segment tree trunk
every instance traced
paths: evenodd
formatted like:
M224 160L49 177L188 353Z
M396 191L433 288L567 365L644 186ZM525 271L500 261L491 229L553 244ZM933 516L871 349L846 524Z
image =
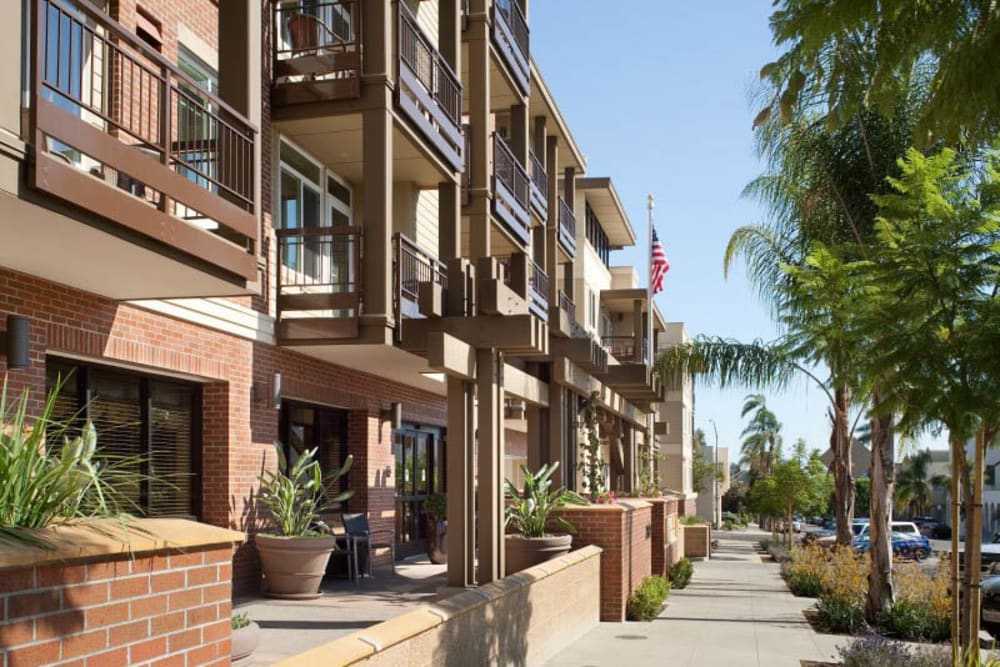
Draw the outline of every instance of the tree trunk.
M959 472L965 459L962 455L964 443L952 432L949 437L951 449L951 522L951 556L950 560L951 578L951 633L953 665L958 665L962 653L961 648L961 607L958 593L961 589L959 558L960 491L960 479Z
M974 467L972 481L972 500L971 511L966 510L971 517L971 525L975 527L974 533L966 532L966 550L972 565L969 572L969 583L966 593L969 603L969 627L970 647L977 647L980 628L980 605L981 601L980 574L982 531L982 509L984 477L985 432L981 429L976 432L975 442Z
M959 472L960 478L962 503L965 510L965 546L963 556L960 595L961 603L960 626L960 641L964 656L971 645L971 633L970 616L972 607L970 598L968 594L970 583L970 575L973 568L978 568L978 564L973 563L970 545L973 534L979 534L972 522L972 513L971 509L973 501L970 471L964 443L960 447L960 465Z
M835 519L836 519L837 545L850 546L853 536L851 525L854 517L855 485L852 468L852 454L851 439L848 432L848 411L850 403L851 392L848 387L841 386L835 388L834 420L830 440L830 446L833 457Z
M872 455L870 517L870 560L866 616L870 623L876 623L882 614L890 612L894 599L892 572L891 517L895 478L893 424L893 415L877 415L881 399L877 390L873 394L873 411L877 414L872 420Z

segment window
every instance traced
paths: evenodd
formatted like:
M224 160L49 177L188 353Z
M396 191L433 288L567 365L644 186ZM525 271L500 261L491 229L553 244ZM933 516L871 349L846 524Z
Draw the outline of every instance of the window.
M305 451L316 448L318 460L325 479L329 482L333 473L343 465L347 456L347 422L348 414L346 410L285 401L282 405L280 419L280 438L284 446L287 466L292 466ZM335 496L346 488L346 475L329 487L330 495Z
M200 481L200 389L199 385L105 367L51 358L46 363L47 387L51 390L62 377L64 383L53 412L53 419L69 426L71 433L78 430L88 418L97 430L97 452L108 457L136 459L139 463L133 468L140 480L131 487L119 489L138 511L148 516L198 517L199 511Z
M605 266L609 266L610 244L607 236L599 220L587 201L585 207L586 237L588 241L594 249Z
M406 545L426 538L426 515L423 508L423 501L428 495L445 491L445 458L443 442L439 430L405 425L395 433L393 448L395 460L395 505L396 539L407 553Z
M352 206L352 193L348 185L287 141L280 142L279 191L279 227L284 230L302 230L303 234L286 236L282 244L281 269L284 273L283 284L308 288L321 286L333 293L348 293L356 290L356 236L334 232L333 228L351 226L353 221ZM354 314L343 310L334 312L333 317L346 317ZM329 234L317 234L312 230L331 228Z
M183 163L178 165L178 172L201 187L213 192L218 192L218 151L216 144L218 129L212 105L206 104L199 94L199 89L214 94L218 92L218 74L216 70L195 55L181 43L178 49L178 68L194 82L195 86L184 80L178 82L179 93L177 105L177 139L180 153ZM189 220L201 217L198 213L178 203L178 216Z

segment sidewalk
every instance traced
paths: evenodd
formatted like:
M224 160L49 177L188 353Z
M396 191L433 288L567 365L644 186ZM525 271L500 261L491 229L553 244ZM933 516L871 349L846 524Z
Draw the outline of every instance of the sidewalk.
M701 667L708 665L771 667L800 667L800 660L835 661L838 646L849 638L816 634L801 613L814 601L791 596L780 576L778 564L763 562L753 547L766 533L754 531L742 531L737 533L719 533L720 547L711 560L695 563L694 575L687 589L671 591L667 606L656 620L649 623L604 623L547 663L551 667L571 667L669 664L673 667Z

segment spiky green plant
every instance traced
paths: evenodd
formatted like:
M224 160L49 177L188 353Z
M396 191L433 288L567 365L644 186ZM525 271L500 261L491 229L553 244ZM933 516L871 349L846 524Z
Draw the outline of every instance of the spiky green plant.
M353 491L344 491L332 496L330 490L333 484L351 468L354 458L349 455L343 466L336 471L325 481L320 465L316 460L317 448L310 449L302 453L292 467L288 468L283 448L280 443L275 443L278 459L278 469L267 470L260 476L261 486L258 499L269 509L281 535L288 537L314 536L330 531L320 515L353 495Z
M505 510L505 525L514 527L524 538L539 538L548 536L546 529L550 515L554 510L567 505L588 505L588 501L577 493L563 487L552 489L551 478L558 466L558 462L544 465L534 473L525 466L520 466L525 481L523 491L519 491L509 480L505 480L506 491L512 500ZM575 530L571 523L560 517L555 517L556 523L569 533Z
M6 376L0 394L0 540L13 543L30 544L44 548L49 546L37 532L40 528L81 523L81 519L116 518L127 528L127 522L138 508L123 490L134 488L144 479L140 472L142 458L100 455L97 450L97 433L92 423L86 421L79 435L70 436L67 425L54 420L52 416L62 381L50 391L39 415L32 421L29 412L29 392L25 389L17 399L8 401Z

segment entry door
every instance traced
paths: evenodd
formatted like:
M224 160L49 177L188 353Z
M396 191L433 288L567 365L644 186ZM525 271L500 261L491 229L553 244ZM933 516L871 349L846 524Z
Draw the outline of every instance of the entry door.
M420 552L425 548L426 532L426 515L423 508L423 502L428 495L445 490L441 465L444 459L442 442L438 432L405 427L397 431L394 443L396 491L395 510L397 553L403 557Z

